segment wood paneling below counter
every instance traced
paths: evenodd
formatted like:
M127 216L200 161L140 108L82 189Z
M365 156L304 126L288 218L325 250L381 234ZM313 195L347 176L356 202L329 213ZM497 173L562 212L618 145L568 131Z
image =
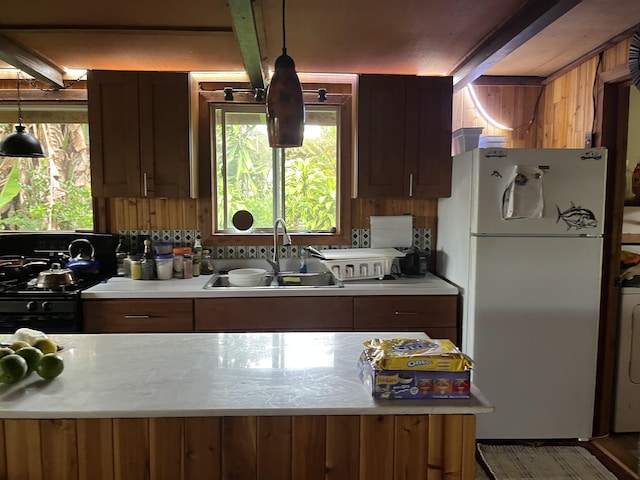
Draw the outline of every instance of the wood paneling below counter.
M357 480L404 480L435 478L470 480L475 479L475 415L425 415L313 416L146 418L83 419L0 419L0 478L71 480L201 479L222 480Z

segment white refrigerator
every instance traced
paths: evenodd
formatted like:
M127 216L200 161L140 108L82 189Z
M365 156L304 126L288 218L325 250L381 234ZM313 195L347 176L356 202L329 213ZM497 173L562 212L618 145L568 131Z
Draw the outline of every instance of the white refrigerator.
M586 439L592 436L600 299L607 151L602 149L476 149L453 157L452 196L438 200L437 273L457 286L461 292L462 348L475 362L472 380L496 407L495 413L477 416L477 439Z

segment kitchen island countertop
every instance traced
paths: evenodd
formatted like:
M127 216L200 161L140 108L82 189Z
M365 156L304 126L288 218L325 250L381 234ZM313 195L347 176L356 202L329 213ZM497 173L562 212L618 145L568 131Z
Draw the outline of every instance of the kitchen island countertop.
M409 278L404 276L388 280L378 280L374 279L345 281L343 288L329 287L263 287L259 288L243 287L225 287L203 288L212 276L201 276L189 279L178 279L143 281L120 277L111 278L82 292L82 299L124 299L147 298L204 298L249 297L300 296L350 296L373 295L458 295L458 289L453 285L431 273L427 273L424 277Z
M65 362L65 369L59 377L49 381L42 379L34 373L14 385L0 385L0 418L103 418L314 415L481 414L493 412L493 407L474 386L471 399L435 400L374 400L358 376L357 361L364 341L370 338L406 337L407 333L353 332L329 333L247 333L51 335L63 348L60 353ZM0 336L0 341L9 342L11 336Z

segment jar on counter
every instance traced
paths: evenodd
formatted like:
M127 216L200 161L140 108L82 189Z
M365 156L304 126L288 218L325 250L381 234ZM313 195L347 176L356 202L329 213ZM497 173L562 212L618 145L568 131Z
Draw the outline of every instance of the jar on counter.
M186 252L183 256L183 278L185 279L189 279L193 277L193 268L194 264L193 261L192 254Z
M213 264L209 250L203 250L203 253L200 265L200 273L203 275L210 275L214 272L213 268Z
M165 280L173 278L173 270L174 254L158 254L155 259L156 263L157 278L160 280Z
M134 280L141 280L142 278L142 272L141 261L139 260L132 260L131 262L130 260L131 279Z
M173 277L181 279L185 278L184 275L184 255L191 254L192 250L191 247L176 247L173 250L174 259L173 257Z
M151 280L155 279L155 264L154 259L150 258L144 258L140 261L141 265L142 280Z
M131 253L130 252L124 260L124 277L127 278L131 278L131 262L139 259L138 255Z

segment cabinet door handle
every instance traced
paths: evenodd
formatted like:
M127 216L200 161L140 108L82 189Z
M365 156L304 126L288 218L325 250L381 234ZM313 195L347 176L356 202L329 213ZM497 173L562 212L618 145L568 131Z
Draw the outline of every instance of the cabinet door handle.
M417 312L409 312L399 311L395 311L395 315L419 315L419 313Z
M143 196L148 196L148 189L147 180L147 176L146 172L144 173L143 174Z
M138 319L147 318L151 318L151 315L125 315L125 319Z
M409 188L409 197L412 197L413 195L413 173L410 174L409 183L410 183Z

